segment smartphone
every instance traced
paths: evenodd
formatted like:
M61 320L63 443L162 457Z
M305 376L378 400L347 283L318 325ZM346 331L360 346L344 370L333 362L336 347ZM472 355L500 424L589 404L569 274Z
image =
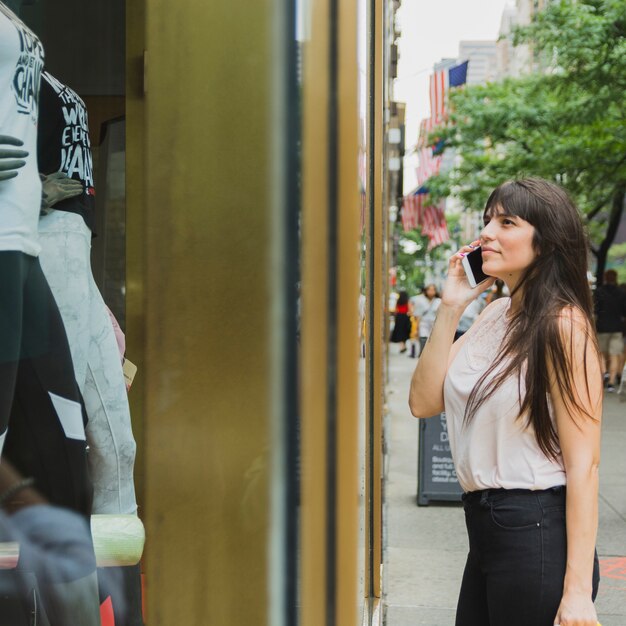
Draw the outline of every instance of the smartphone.
M478 247L464 257L462 259L462 264L468 279L469 283L472 288L485 281L488 277L482 270L482 259L481 248Z

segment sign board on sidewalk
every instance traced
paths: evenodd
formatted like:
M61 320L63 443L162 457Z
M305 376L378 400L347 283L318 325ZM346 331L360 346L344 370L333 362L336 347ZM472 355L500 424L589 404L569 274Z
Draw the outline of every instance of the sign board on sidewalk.
M419 420L418 439L418 483L417 504L421 506L428 505L432 501L451 501L456 502L461 500L462 490L458 482L451 454L447 429L445 411L437 416Z

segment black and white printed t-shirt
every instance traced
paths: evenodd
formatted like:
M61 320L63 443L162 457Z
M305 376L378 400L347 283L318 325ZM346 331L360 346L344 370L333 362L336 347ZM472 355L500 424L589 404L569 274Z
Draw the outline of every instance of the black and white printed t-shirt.
M59 171L83 183L84 190L81 195L64 200L54 205L53 209L72 212L81 215L89 229L93 232L95 197L92 156L89 135L87 110L85 104L78 94L55 78L45 70L42 75L39 108L38 158L40 172L47 175Z
M38 103L41 73L44 65L44 49L37 36L15 15L0 2L0 135L7 135L19 138L24 144L23 149L29 153L24 167L18 170L17 177L0 183L0 251L20 251L32 256L38 256L40 249L37 237L37 228L41 204L41 186L37 163L37 137Z

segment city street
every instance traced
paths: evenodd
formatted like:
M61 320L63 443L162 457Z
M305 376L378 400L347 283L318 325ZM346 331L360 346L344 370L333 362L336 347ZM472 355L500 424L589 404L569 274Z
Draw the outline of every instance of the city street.
M391 346L387 415L385 423L386 449L385 518L385 542L384 573L387 626L453 626L456 602L467 551L467 541L462 509L459 504L435 503L425 507L416 506L417 478L417 443L418 421L410 415L407 402L410 379L416 360L397 354L397 346ZM626 622L626 453L626 401L626 395L607 394L604 405L600 497L600 522L597 548L600 559L602 577L596 605L600 622L605 626L624 626Z

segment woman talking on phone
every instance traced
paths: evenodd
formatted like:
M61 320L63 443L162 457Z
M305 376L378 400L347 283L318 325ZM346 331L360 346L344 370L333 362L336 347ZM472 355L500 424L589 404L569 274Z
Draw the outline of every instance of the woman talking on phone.
M463 495L469 550L457 608L456 626L597 626L597 617L593 602L600 578L595 546L598 514L598 475L602 404L602 367L593 329L592 304L586 276L587 242L578 212L566 193L556 185L538 178L506 182L494 190L487 201L481 238L451 257L437 320L412 378L409 403L415 417L428 417L446 411L451 449ZM453 344L457 323L466 306L491 286L497 277L505 282L511 294L488 305L468 332ZM463 267L463 258L480 245L485 280L472 289Z

